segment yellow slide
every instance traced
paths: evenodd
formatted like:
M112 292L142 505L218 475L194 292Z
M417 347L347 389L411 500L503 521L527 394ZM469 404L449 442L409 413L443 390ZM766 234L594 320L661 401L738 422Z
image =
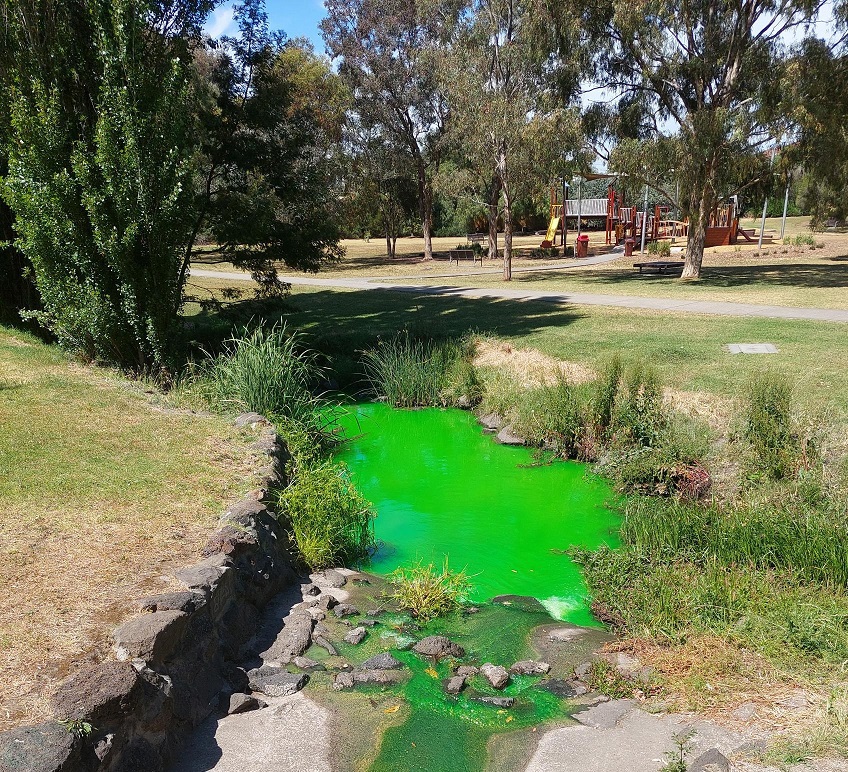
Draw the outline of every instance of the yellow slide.
M547 232L545 239L540 246L540 248L548 248L552 247L560 222L561 217L552 217Z

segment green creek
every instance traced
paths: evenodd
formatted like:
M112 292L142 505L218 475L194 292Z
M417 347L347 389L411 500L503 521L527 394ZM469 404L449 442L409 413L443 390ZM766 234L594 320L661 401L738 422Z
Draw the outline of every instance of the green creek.
M606 505L614 495L608 485L579 464L567 462L536 465L530 449L500 446L478 426L472 413L456 410L397 410L379 402L349 406L341 423L349 440L336 455L349 466L354 481L376 509L375 534L382 547L365 569L379 576L420 559L440 565L447 556L453 569L466 569L474 587L473 602L481 604L480 612L431 621L419 635L443 633L462 644L473 661L504 664L541 654L534 631L556 619L580 625L595 625L584 600L585 590L578 567L562 552L573 544L593 548L603 542L615 544L616 514ZM533 687L539 678L515 677L504 693L518 698L513 710L499 710L472 700L473 694L496 693L477 682L459 698L445 696L441 683L449 674L449 664L429 666L410 653L397 653L414 673L398 693L411 708L402 723L388 727L370 770L456 772L486 769L487 743L494 733L521 729L567 714L565 705L550 692ZM505 594L536 597L545 608L485 604L491 597ZM386 647L375 634L362 647L345 647L344 654L357 662Z

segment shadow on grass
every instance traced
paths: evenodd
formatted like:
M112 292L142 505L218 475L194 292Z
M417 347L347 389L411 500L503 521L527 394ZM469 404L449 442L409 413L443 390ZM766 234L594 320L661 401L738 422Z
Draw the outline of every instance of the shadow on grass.
M327 355L337 368L345 361L355 359L358 352L372 345L380 338L391 336L402 330L430 337L459 336L471 330L503 336L522 336L544 328L567 325L584 316L571 307L557 303L481 297L470 299L450 294L454 289L444 288L446 294L437 296L377 289L369 290L337 291L319 289L299 290L284 301L242 301L216 313L204 311L188 320L188 335L194 337L194 346L212 350L236 327L261 319L271 322L281 321L304 332L310 346Z
M716 288L731 288L757 286L780 286L806 288L833 288L848 287L848 264L840 264L843 260L848 261L848 257L830 258L831 264L810 264L802 263L757 265L713 266L705 265L698 286ZM640 273L630 268L623 269L587 270L579 272L579 280L588 285L593 284L624 287L641 282L676 282L677 276L655 273ZM518 274L515 279L521 283L533 283L539 281L561 279L565 275L560 271L537 271L530 274Z

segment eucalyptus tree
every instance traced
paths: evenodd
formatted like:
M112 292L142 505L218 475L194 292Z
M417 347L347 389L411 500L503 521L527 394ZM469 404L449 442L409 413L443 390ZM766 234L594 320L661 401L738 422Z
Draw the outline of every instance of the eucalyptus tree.
M549 35L555 27L549 4L535 0L473 0L457 14L445 55L442 78L450 109L449 132L455 147L459 148L460 172L465 176L466 186L483 184L490 212L490 232L498 196L504 223L503 278L510 281L512 274L513 218L515 203L521 198L531 196L580 161L582 142L578 111L562 104L576 93L578 70L573 60L562 55L569 52Z
M419 208L426 260L432 258L433 178L442 159L441 141L447 115L445 101L437 77L438 59L434 58L433 42L439 35L439 14L424 15L418 0L326 0L327 17L320 24L328 51L338 63L338 70L353 94L353 111L363 124L372 126L405 152L416 176Z
M779 101L778 85L785 62L786 43L791 31L808 23L817 13L818 0L654 0L632 4L608 1L593 8L589 27L595 31L597 44L595 80L618 97L619 113L640 136L667 145L662 151L673 158L675 172L685 184L680 209L690 222L683 278L700 276L707 223L728 178L733 178L742 165L758 166L754 159L782 133L781 116L772 110ZM630 173L653 185L650 175L632 167Z

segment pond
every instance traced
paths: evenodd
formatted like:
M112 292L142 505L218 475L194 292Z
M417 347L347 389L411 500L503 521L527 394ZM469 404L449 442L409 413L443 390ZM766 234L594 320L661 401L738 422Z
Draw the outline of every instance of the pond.
M580 571L564 552L571 545L594 548L605 542L615 547L618 517L608 505L615 498L609 486L582 464L567 462L536 464L531 449L498 445L477 423L471 412L439 409L398 410L379 402L351 406L341 421L347 437L353 438L337 455L350 468L355 484L376 508L375 533L381 545L367 570L383 575L419 560L439 566L447 556L452 570L466 569L474 588L473 602L481 602L503 594L531 596L541 601L553 618L583 625L593 624Z

